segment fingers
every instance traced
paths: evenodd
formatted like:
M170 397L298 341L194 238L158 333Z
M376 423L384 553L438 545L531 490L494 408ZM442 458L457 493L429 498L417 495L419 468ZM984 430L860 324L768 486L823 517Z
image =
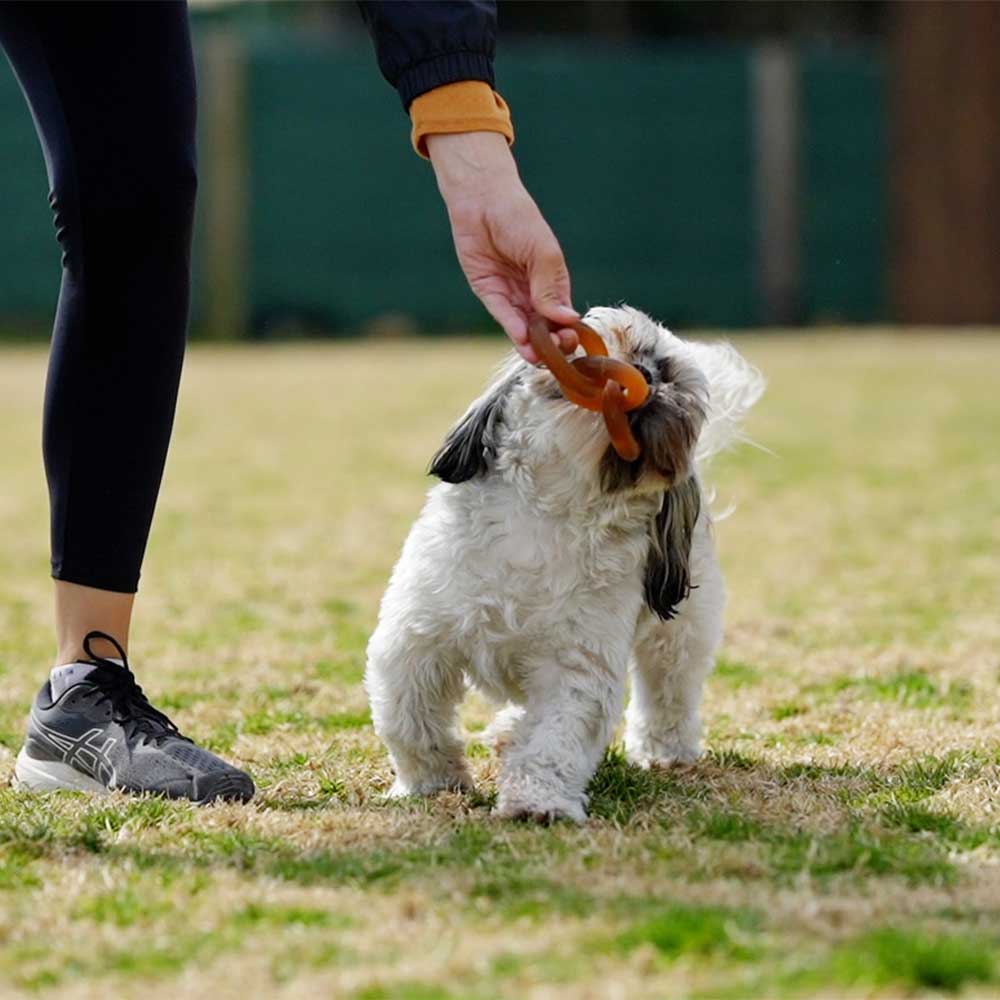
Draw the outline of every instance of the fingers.
M526 320L521 311L517 308L501 293L490 293L482 296L481 300L488 311L509 337L515 349L524 360L533 365L538 364L541 360L529 340ZM575 330L565 328L549 332L556 346L565 353L570 354L578 347L578 338Z
M554 327L553 339L564 353L571 353L578 345L578 339L574 330L559 325L579 320L580 316L571 305L570 278L563 254L551 230L546 225L544 235L539 239L540 245L529 263L528 277L532 307Z
M488 293L480 296L482 303L490 314L503 329L511 341L516 351L530 364L537 364L539 359L528 339L527 324L523 315L517 308L513 306L507 297L499 293Z
M538 364L541 360L529 341L526 321L521 311L511 303L507 297L499 293L488 293L481 296L481 300L489 313L504 330L518 353L530 364ZM579 341L575 330L567 328L549 331L553 341L563 353L570 354L578 347ZM574 315L573 310L568 311Z
M562 351L568 354L574 352L579 345L579 339L575 330L563 328L553 333L553 338Z

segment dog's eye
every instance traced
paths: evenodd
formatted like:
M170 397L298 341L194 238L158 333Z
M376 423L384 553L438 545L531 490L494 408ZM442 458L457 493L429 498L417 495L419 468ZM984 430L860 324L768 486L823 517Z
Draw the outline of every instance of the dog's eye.
M673 366L670 359L664 359L658 362L658 371L661 382L666 383L672 382L674 377Z

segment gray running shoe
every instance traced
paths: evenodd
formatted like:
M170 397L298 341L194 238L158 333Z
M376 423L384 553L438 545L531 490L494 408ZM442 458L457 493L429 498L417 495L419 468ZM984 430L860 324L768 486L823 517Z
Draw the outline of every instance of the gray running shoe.
M121 646L107 634L93 630L84 638L84 648L95 668L53 700L49 681L41 688L32 707L25 743L17 758L14 775L15 785L34 790L68 789L95 792L118 790L133 793L150 793L204 803L220 799L250 801L256 789L251 777L185 738L170 719L151 705L133 676ZM100 638L116 646L124 666L94 655L89 643Z

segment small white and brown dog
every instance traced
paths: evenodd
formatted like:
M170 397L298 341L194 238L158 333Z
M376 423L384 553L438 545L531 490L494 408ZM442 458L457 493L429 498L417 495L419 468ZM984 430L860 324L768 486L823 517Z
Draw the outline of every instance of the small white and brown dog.
M513 357L447 436L430 469L443 481L433 487L396 563L368 649L366 681L375 729L390 751L395 772L394 797L473 787L455 717L467 683L503 707L488 731L501 752L496 813L503 817L584 820L589 783L621 717L627 676L631 675L631 697L626 714L625 745L628 759L643 767L693 761L701 754L699 704L721 635L725 593L699 473L708 459L740 436L740 422L763 391L763 377L728 344L683 341L636 309L593 308L584 319L604 337L611 354L641 368L650 384L648 401L628 416L642 455L627 463L610 446L602 416L565 401L551 373Z

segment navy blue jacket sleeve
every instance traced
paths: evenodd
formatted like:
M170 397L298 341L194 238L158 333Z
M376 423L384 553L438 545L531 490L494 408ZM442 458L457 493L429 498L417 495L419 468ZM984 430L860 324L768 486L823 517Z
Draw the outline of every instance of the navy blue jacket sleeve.
M383 76L397 89L405 110L416 97L439 86L466 80L479 80L494 86L494 60L497 22L496 3L491 0L453 0L447 3L436 0L375 0L358 4L374 42L379 66Z

